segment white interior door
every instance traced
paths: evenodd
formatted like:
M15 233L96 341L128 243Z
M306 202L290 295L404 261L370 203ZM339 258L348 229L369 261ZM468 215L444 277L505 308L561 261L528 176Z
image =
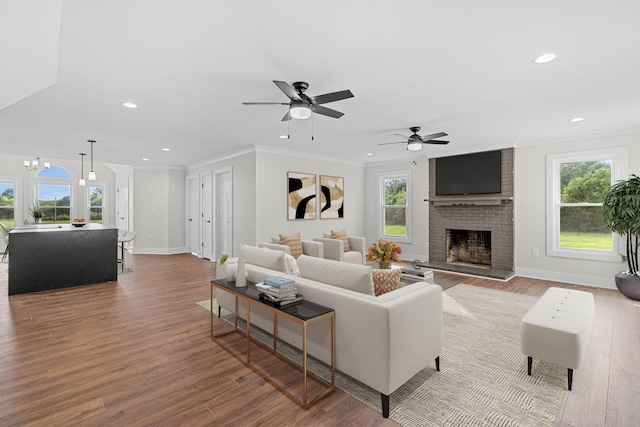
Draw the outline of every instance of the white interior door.
M200 176L201 190L201 228L202 232L201 237L201 249L202 257L208 259L213 259L212 244L213 237L212 228L212 178L211 173L205 173Z
M129 185L128 180L129 179L118 182L116 186L116 193L117 202L116 200L117 218L116 225L118 229L123 230L129 230Z
M216 204L216 256L218 257L225 253L233 255L233 210L232 173L231 169L226 169L216 173L216 193L217 197Z
M187 200L186 207L186 234L187 242L186 247L188 248L189 252L200 257L202 256L199 236L200 214L199 216L200 194L200 184L198 175L187 176L186 189Z

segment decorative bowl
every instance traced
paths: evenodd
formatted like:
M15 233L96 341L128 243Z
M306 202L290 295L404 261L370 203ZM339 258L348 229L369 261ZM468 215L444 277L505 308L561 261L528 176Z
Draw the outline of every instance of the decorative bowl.
M71 224L75 227L82 227L87 224L86 223L86 222L72 222Z

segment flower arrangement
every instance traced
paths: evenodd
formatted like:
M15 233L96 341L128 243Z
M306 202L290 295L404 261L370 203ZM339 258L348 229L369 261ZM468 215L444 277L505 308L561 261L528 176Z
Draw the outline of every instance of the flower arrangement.
M399 256L402 252L402 248L396 242L388 240L385 241L381 239L376 243L374 243L369 246L366 258L367 261L374 261L378 263L380 269L390 269L392 261L398 262L402 260Z

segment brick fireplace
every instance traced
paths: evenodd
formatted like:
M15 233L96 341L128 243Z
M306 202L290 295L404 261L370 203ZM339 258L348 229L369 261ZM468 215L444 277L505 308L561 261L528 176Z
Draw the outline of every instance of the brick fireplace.
M513 200L514 196L513 175L513 149L502 149L501 173L502 189L501 194L457 196L435 196L435 159L430 159L429 166L429 258L428 266L459 272L483 275L491 277L506 278L514 274L514 223Z

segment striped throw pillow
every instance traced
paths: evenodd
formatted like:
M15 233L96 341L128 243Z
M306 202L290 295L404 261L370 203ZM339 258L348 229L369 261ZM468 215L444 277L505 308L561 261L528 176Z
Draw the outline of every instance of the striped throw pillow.
M281 234L279 236L280 240L280 244L287 245L290 249L290 253L294 258L298 258L303 253L302 250L301 239L299 231L298 233L289 235Z
M344 252L346 252L350 251L350 248L349 243L347 237L347 233L345 229L338 231L332 230L331 233L331 238L334 239L339 239L343 241L344 245Z

